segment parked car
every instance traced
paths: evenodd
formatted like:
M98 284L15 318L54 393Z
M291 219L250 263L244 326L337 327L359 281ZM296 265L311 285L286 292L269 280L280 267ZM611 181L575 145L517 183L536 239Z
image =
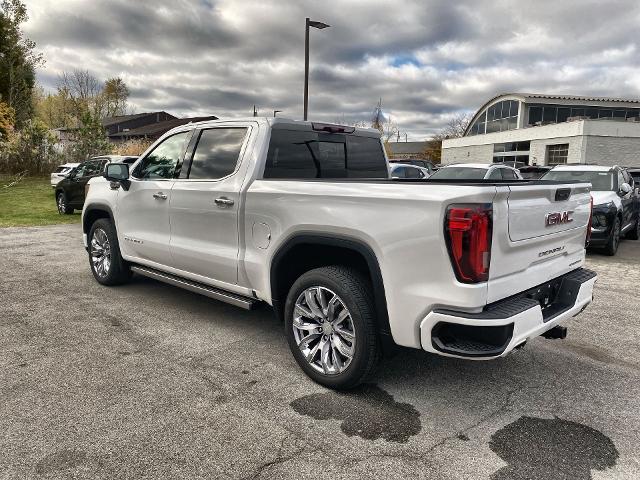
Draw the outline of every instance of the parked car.
M634 180L635 185L636 189L640 189L640 167L628 167L626 170L631 176Z
M419 179L428 178L430 175L429 171L425 168L420 167L408 164L398 163L391 163L390 166L390 170L391 178L396 179Z
M498 162L494 162L501 165L505 165L518 170L521 168L526 166L526 163L522 162L523 161L509 160Z
M427 170L429 175L433 173L436 169L434 164L430 160L420 159L405 158L403 159L393 159L389 161L392 167L396 163L398 164L411 165L419 167Z
M51 186L54 187L64 178L76 167L80 164L78 163L66 163L59 166L51 173Z
M523 179L537 179L549 171L553 167L549 166L533 165L531 166L525 166L518 168L519 172Z
M330 388L350 388L370 377L381 355L395 344L453 357L487 359L501 357L539 335L562 337L564 330L557 325L580 313L591 301L596 274L583 268L590 209L589 183L575 183L474 180L406 183L392 180L378 130L271 118L251 118L182 125L164 134L131 169L124 163L108 163L103 177L92 178L82 215L83 240L95 281L107 286L125 283L133 272L249 309L261 302L271 305L284 323L284 332L295 360L309 377ZM544 223L551 206L557 212L571 211L573 223ZM571 194L551 202L558 191L571 190Z
M521 175L516 169L501 163L484 164L476 163L471 163L467 164L455 164L445 165L440 168L429 178L435 180L475 180L479 179L492 180L515 180L522 179Z
M607 255L614 255L617 251L622 236L636 240L640 237L640 198L633 178L625 169L618 166L576 165L556 166L543 176L541 180L588 182L592 184L591 195L593 199L593 209L589 247L602 248Z
M131 156L107 155L92 158L79 164L55 185L55 196L57 208L60 214L72 214L75 209L82 209L85 197L85 188L89 180L94 177L102 175L103 170L105 165L110 162L119 162L131 164L136 161L139 157Z

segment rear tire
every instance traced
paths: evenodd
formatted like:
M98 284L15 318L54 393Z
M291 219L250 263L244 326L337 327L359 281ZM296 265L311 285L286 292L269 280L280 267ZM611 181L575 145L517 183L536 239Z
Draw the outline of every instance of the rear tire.
M122 284L128 281L132 275L129 264L123 260L120 253L118 240L115 228L110 220L102 218L93 223L90 230L88 238L90 267L95 279L102 285L110 286Z
M604 248L604 253L609 256L614 256L616 253L620 242L621 230L621 225L620 218L616 215L613 227L608 240Z
M375 309L369 282L355 269L339 266L329 266L308 271L298 278L289 291L285 305L285 334L294 357L304 372L317 383L332 389L351 389L365 381L375 370L381 355L381 348L377 333Z
M68 205L68 201L64 192L59 192L56 196L56 201L57 207L59 214L65 214L69 215L74 213L74 209Z

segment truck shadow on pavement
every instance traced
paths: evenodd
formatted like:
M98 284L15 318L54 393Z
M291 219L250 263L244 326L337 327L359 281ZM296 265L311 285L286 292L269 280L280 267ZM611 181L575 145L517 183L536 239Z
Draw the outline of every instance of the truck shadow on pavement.
M591 469L602 470L615 466L619 455L615 446L611 440L599 431L582 424L557 418L545 419L522 416L516 421L502 428L492 435L489 445L492 451L509 464L490 476L492 480L523 480L532 479L561 480L565 479L584 480L592 480Z
M420 414L412 405L395 401L393 396L376 386L370 384L366 384L347 392L338 392L318 393L300 397L289 404L297 413L311 417L317 420L326 420L331 419L342 420L341 429L348 437L356 435L367 440L374 440L380 438L391 442L406 443L410 437L419 433L421 429Z

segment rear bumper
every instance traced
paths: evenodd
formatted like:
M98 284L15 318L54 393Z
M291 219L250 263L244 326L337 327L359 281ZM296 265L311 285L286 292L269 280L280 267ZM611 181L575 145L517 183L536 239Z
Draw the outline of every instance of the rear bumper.
M461 358L480 359L491 359L505 356L516 347L577 315L593 300L593 287L597 278L595 272L581 268L509 298L487 305L482 312L470 313L444 309L437 309L429 313L421 323L420 330L422 348L427 351L441 355Z

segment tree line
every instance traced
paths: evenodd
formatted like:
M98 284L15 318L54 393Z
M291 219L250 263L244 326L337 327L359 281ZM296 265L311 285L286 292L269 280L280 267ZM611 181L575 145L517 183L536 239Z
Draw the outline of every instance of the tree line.
M36 51L36 44L22 33L21 26L28 18L26 7L21 0L0 0L0 172L9 173L26 172L30 174L45 174L51 172L51 168L64 161L81 161L92 155L109 153L112 147L107 140L102 123L102 118L132 113L128 104L129 90L124 81L118 77L110 78L103 82L86 70L78 69L63 73L58 77L55 92L46 92L36 81L36 69L45 64L42 55ZM69 150L62 152L53 148L58 140L51 130L60 128L65 129L74 141Z

